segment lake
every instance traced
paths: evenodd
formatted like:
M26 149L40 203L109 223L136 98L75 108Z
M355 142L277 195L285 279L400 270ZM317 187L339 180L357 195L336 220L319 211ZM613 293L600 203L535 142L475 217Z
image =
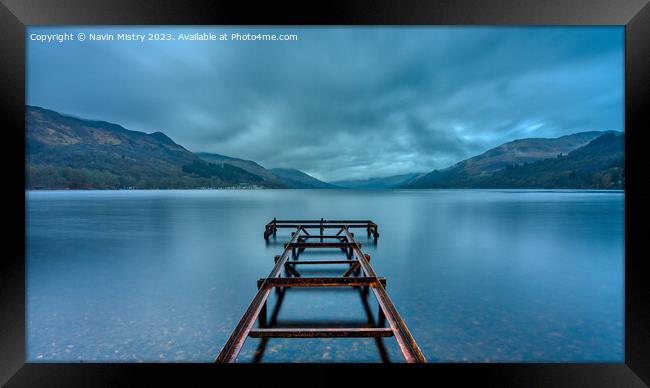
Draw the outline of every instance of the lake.
M369 219L378 224L380 236L375 246L361 229L356 233L377 274L387 278L387 291L429 362L622 362L624 358L624 192L593 191L489 190L165 190L153 191L26 191L27 353L29 362L212 362L256 293L256 279L267 276L291 231L284 229L267 244L263 238L264 225L272 219ZM249 337L238 361L372 362L384 360L403 361L394 339L271 339L267 342ZM365 301L356 289L288 289L277 315L278 324L308 324L314 322L351 325L368 321L364 303L376 317L377 303L372 294ZM339 276L347 267L301 270L304 276ZM341 258L340 252L306 252L301 257Z

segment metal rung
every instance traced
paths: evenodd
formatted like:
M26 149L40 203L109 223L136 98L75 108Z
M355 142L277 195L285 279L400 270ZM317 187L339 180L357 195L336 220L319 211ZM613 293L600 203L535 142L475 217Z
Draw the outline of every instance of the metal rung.
M308 224L320 223L327 224L345 224L343 225L352 224L357 224L362 223L371 225L375 226L376 224L370 220L326 220L275 220L270 222L269 224L275 224L279 225L286 224L301 224L299 225Z
M307 265L330 264L353 264L358 261L356 260L298 260L294 261L290 261L286 264L295 265L302 264Z
M370 226L367 224L323 224L325 225L317 224L276 224L275 227L278 228L290 228L292 229L300 227L306 229L321 229L319 228L327 229L331 229L345 227L349 229L354 228L367 228ZM374 228L376 226L370 225L371 228Z
M274 278L260 279L259 282L266 280L265 284L270 287L322 287L345 286L373 286L379 283L385 284L385 278L381 277L303 277L299 278Z
M301 238L306 239L317 239L321 238L326 239L345 239L345 236L337 235L304 235L306 236L301 236Z
M388 328L258 328L260 329L250 330L249 337L260 338L330 338L353 337L390 337L394 335L392 329Z
M287 243L287 248L349 248L356 247L361 245L360 243L344 242L317 242L313 243L309 242L297 242L295 243Z

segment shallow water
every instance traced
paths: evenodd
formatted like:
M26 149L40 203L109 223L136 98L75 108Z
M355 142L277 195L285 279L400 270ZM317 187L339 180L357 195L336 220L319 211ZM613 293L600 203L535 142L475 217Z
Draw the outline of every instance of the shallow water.
M286 229L267 245L262 237L264 226L271 218L371 219L379 225L380 238L375 246L360 229L357 234L377 273L387 278L389 294L429 361L550 361L623 361L624 305L624 193L618 192L494 190L357 191L353 190L201 190L193 191L47 191L26 193L27 207L28 361L99 361L122 362L154 361L209 362L217 355L256 291L256 280L267 275L290 232ZM401 355L393 337L377 342L373 339L270 339L261 354L262 361L379 361L383 358L401 362ZM315 322L351 325L368 321L362 298L357 290L339 289L288 290L277 316L278 323L303 325ZM248 339L238 361L252 361L262 340ZM302 274L336 276L345 271L344 267ZM340 258L340 251L301 254ZM371 293L367 303L376 318L377 304Z

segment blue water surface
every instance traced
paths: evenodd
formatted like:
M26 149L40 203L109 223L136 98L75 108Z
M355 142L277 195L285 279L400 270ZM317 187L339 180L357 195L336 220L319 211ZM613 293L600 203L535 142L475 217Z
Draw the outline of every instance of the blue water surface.
M356 232L378 275L387 277L388 292L429 362L623 362L624 354L624 192L517 190L216 190L170 191L44 191L26 192L28 361L113 362L212 362L256 292L256 279L267 276L290 233L286 229L267 245L262 237L265 224L273 218L371 219L379 225L380 237L375 246L362 229ZM238 361L372 362L384 360L403 361L394 339L272 339L267 342L250 338L245 345ZM288 289L277 315L278 323L301 326L316 322L345 327L367 320L363 299L355 289ZM345 268L305 269L302 276L339 276ZM340 251L305 252L303 257L341 258ZM377 304L372 295L366 301L372 315L377 316Z

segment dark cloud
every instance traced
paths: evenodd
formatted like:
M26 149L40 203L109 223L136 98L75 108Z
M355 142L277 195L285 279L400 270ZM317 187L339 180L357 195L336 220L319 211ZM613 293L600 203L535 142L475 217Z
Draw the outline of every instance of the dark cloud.
M266 32L299 34L298 42L72 42L61 44L28 43L28 103L84 117L95 118L119 123L132 130L162 131L192 151L213 152L255 160L267 167L298 168L326 181L426 171L443 167L514 138L555 136L588 130L623 129L623 27L523 27L501 28L484 27L378 28L162 28L127 29L142 32L158 31L181 32ZM28 33L77 32L117 32L124 28L65 28L33 27Z

